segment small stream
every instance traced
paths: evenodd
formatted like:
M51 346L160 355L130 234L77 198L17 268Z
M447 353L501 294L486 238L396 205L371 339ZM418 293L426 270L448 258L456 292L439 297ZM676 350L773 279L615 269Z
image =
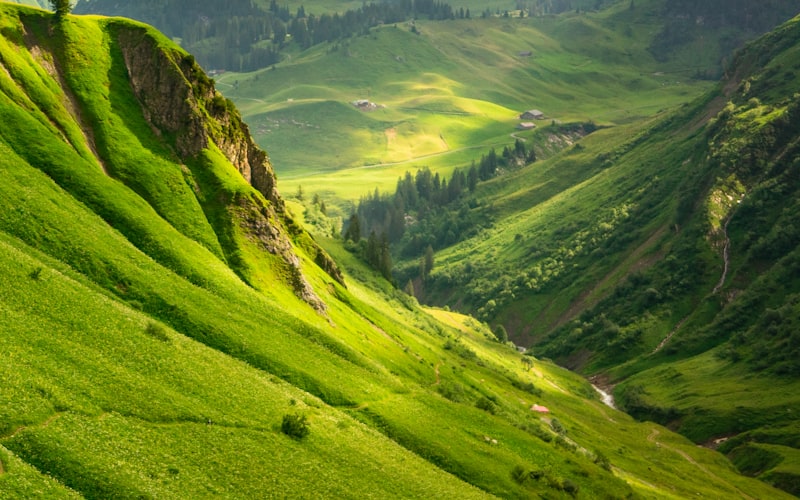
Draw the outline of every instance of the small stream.
M593 387L600 395L603 403L611 408L616 409L615 403L614 396L599 387L593 383L592 384Z

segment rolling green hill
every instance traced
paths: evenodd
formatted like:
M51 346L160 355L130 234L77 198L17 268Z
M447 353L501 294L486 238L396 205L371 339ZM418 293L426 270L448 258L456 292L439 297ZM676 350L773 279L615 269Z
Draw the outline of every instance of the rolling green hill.
M389 191L403 173L426 165L445 174L494 148L512 143L520 112L534 108L542 109L549 121L593 121L604 124L632 122L690 99L708 89L708 84L671 71L680 64L658 64L645 48L656 22L646 23L626 37L618 28L628 13L612 11L593 15L570 15L557 18L498 18L445 21L416 21L414 34L407 23L379 27L367 35L307 50L274 67L252 74L227 73L216 77L222 90L239 105L258 142L268 146L289 191L302 183L308 192L315 191L350 200L376 187ZM380 107L372 111L360 111L349 103L366 98ZM297 147L298 142L317 145L312 151Z
M210 68L229 71L214 75L223 94L235 101L252 129L256 141L271 152L286 192L302 189L325 197L338 214L347 217L355 200L377 187L389 192L404 172L426 166L447 176L457 167L466 167L492 147L499 149L514 143L514 137L531 138L532 132L515 132L522 110L541 108L549 120L626 124L689 101L707 91L733 48L797 13L797 0L780 0L755 13L747 6L730 9L713 2L701 7L675 0L528 2L526 17L519 17L518 5L452 3L452 8L471 8L473 18L434 21L421 14L415 21L388 22L367 32L358 32L304 49L290 36L281 50L281 62L251 73L236 73L236 57L216 61ZM215 18L225 13L199 4L189 12L178 2L168 2L163 9L154 9L149 1L120 3L97 0L80 3L80 11L119 14L161 24L176 33L201 17ZM308 16L359 8L352 4L314 1L302 4ZM226 47L242 40L218 33L201 44L186 40L191 47L204 51L224 37ZM371 111L360 111L350 103L363 98L378 105ZM301 5L287 1L285 17L295 14ZM501 13L484 19L478 14L486 9Z
M722 446L748 472L798 494L797 432L798 382L797 293L796 170L798 163L798 84L800 21L797 17L739 51L727 75L714 91L674 112L664 113L646 122L600 130L555 157L506 174L479 187L474 196L482 201L471 218L487 221L479 235L436 253L436 267L425 281L424 298L435 303L454 304L488 322L503 324L513 339L566 366L608 379L624 407L634 416L672 426L698 443L732 441ZM748 450L765 450L762 457L747 463Z
M269 158L255 146L235 107L221 96L189 55L151 28L128 20L71 16L60 19L40 10L0 3L0 229L0 498L206 498L210 497L461 498L497 496L507 498L664 498L709 497L782 498L783 492L737 473L724 455L698 447L657 424L642 423L603 405L587 381L546 361L521 357L513 346L497 343L484 324L446 310L426 310L372 274L336 242L325 242L338 264L303 230L277 192ZM549 407L546 415L531 410L534 402Z

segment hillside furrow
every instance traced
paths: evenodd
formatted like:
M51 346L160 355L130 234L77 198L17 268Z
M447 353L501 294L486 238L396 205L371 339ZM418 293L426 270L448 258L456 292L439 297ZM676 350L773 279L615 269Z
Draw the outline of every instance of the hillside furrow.
M97 164L105 174L109 174L108 168L98 152L93 130L84 117L77 98L68 85L58 59L52 51L47 51L37 40L33 32L27 31L24 37L25 44L32 57L59 85L63 94L62 104L77 125L83 136L85 146L89 148ZM73 147L80 152L82 148L73 143ZM71 142L64 133L64 141ZM51 118L54 124L58 123Z
M690 315L687 315L678 322L664 339L651 351L651 355L658 353L672 338L680 329L687 320L689 319Z

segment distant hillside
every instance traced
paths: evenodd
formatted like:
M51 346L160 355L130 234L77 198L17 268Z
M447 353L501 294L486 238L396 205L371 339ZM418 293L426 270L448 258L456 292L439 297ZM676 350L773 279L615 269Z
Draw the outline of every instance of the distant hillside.
M477 236L436 254L436 265L424 283L424 297L437 303L455 305L492 323L502 323L512 339L566 366L619 383L616 392L625 408L635 416L672 426L698 442L740 436L725 448L743 469L797 494L797 417L800 346L797 335L798 252L796 170L800 162L800 111L798 107L800 56L800 19L796 18L741 50L732 61L728 74L713 93L675 112L662 114L643 126L614 128L597 131L557 157L501 176L476 191L477 206L470 218L490 221ZM761 450L776 461L754 466L739 445Z
M338 264L305 232L277 190L268 155L256 148L235 107L221 96L191 56L150 27L127 20L74 16L56 17L50 12L2 3L0 11L0 281L0 498L256 498L260 497L409 498L547 498L709 497L789 498L777 489L736 473L724 455L700 448L657 424L639 422L603 404L587 381L546 361L522 355L476 320L444 310L425 309L388 285L334 241L326 241Z
M800 13L800 1L779 1L755 3L746 0L728 1L711 1L697 2L689 0L667 0L664 4L662 14L665 23L662 31L655 37L650 48L654 55L661 60L666 60L679 54L698 49L698 45L711 32L720 33L716 46L709 46L708 40L703 48L708 52L715 53L727 59L729 54L752 38L770 30L786 20ZM721 67L724 61L717 60Z

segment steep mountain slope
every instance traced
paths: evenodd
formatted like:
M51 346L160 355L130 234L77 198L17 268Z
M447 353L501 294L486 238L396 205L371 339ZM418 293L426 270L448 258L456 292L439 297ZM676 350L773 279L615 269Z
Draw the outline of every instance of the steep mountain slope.
M642 424L601 404L586 381L545 361L522 365L515 349L486 339L492 334L473 320L444 311L427 312L374 277L334 244L331 248L350 273L345 278L308 235L294 224L278 195L265 153L253 147L246 128L189 56L149 27L118 19L67 16L59 21L41 10L0 5L0 325L0 497L178 498L287 496L465 498L547 496L551 498L732 496L781 498L781 492L735 473L726 459L654 424ZM534 402L550 407L543 417L530 409Z
M479 236L436 255L439 263L426 284L427 297L439 303L455 303L489 321L503 323L512 337L540 354L588 374L603 373L614 381L625 380L616 393L632 415L672 425L699 443L772 425L768 443L785 447L768 455L785 459L780 474L766 476L797 494L796 438L798 394L797 292L796 170L798 163L798 83L800 23L796 18L742 50L718 89L699 101L656 118L645 126L601 130L558 157L500 177L487 186L480 217L496 222ZM773 468L764 463L764 468L746 467L760 474Z

